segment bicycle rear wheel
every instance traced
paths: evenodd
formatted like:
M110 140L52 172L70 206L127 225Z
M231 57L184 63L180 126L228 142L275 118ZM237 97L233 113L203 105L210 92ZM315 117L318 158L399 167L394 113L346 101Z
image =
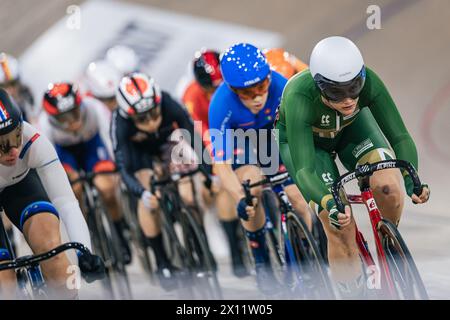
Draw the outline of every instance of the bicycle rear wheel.
M303 219L293 212L288 212L286 221L289 238L289 240L294 252L295 261L289 261L299 267L294 267L288 268L293 272L299 283L299 291L304 298L313 299L335 299L335 296L328 273L328 269L324 259L316 243L315 239L309 230ZM296 274L300 270L300 274Z
M411 254L395 225L384 218L378 227L378 231L386 256L387 261L389 266L389 270L397 292L398 298L410 300L415 299L428 300L429 298L425 287L416 266Z

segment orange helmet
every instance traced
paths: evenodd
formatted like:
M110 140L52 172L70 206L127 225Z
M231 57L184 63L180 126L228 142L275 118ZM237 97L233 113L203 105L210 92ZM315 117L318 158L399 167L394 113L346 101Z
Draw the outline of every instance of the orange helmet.
M289 79L291 77L295 74L300 72L308 68L308 65L303 62L293 55L289 53L283 49L279 48L272 48L270 49L266 49L263 51L270 65L271 69L276 71L280 73L284 76Z

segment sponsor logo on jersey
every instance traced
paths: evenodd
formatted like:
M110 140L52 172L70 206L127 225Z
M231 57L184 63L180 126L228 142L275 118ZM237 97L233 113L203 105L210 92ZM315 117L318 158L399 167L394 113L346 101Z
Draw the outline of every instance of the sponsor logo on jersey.
M333 181L334 181L332 176L330 172L326 172L322 174L322 178L326 185L329 185L333 183Z
M252 122L248 122L239 124L239 127L245 127L250 126L255 124L255 121L250 121Z
M355 158L358 158L361 154L369 149L374 146L369 137L368 139L367 139L363 141L354 148L352 152Z
M322 115L321 120L321 125L324 126L329 126L330 124L330 115Z

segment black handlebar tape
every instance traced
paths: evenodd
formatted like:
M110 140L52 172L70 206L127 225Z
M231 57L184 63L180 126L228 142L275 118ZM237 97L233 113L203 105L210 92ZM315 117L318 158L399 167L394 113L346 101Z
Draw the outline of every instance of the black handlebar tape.
M359 177L365 177L363 176L371 175L375 172L380 170L393 168L404 169L408 172L412 180L414 185L413 192L418 196L422 193L423 189L421 182L419 178L416 170L412 164L406 161L402 160L386 160L378 162L371 164L366 164L359 167L354 171L343 175L332 184L331 191L334 199L336 203L337 209L344 214L345 206L340 198L339 193L340 188L346 183Z
M249 206L253 206L252 197L250 190L250 180L247 180L242 184L244 189L246 201L246 204Z

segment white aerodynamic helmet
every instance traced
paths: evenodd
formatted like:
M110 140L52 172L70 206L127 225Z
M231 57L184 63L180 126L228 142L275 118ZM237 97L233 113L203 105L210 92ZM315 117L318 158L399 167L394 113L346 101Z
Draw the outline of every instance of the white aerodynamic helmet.
M3 52L1 53L0 54L0 84L9 83L7 82L18 80L20 75L19 64L17 60L17 59L10 55Z
M119 84L121 75L111 64L104 60L101 60L90 63L86 71L86 77L88 88L96 98L107 99L115 96L117 88Z
M344 37L336 36L332 36L324 39L317 43L311 54L310 61L310 72L316 84L324 97L332 101L340 101L348 97L353 98L358 97L364 85L366 75L364 61L361 53L357 46L350 40Z
M139 67L139 59L137 55L134 50L126 46L120 45L116 45L108 50L106 54L106 60L112 64L122 75L125 75L137 71Z
M159 115L162 98L161 90L155 82L153 78L142 73L133 73L123 77L120 82L116 95L116 99L118 103L121 114L137 120L144 120L149 118L146 116L154 117Z

